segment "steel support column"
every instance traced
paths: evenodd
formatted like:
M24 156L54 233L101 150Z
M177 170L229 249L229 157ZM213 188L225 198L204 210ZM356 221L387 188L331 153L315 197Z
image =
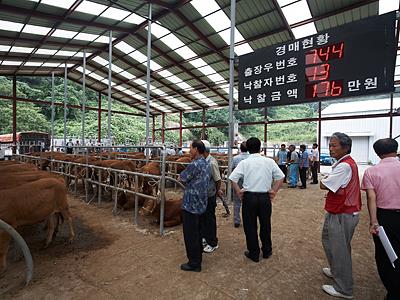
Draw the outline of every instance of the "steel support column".
M179 121L179 147L182 147L182 123L183 113L181 110L179 113L180 118Z
M86 103L86 49L84 49L83 52L83 69L82 88L82 116L81 141L83 147L85 144L85 123Z
M322 126L322 122L321 118L322 114L322 104L320 100L318 103L318 143L317 141L318 145L319 152L321 155L321 144ZM319 166L318 172L320 172L320 163ZM320 154L319 156L319 162L320 160Z
M54 151L54 127L55 111L55 107L54 103L55 101L55 97L54 92L55 94L54 72L52 72L51 83L51 122L51 151Z
M146 145L149 145L149 128L150 108L150 74L151 68L150 70L151 50L151 42L152 37L151 33L152 13L152 3L149 3L148 19L148 23L147 48L147 60L146 81ZM149 151L146 151L146 157L148 160L149 156Z
M112 30L110 30L109 35L109 55L108 74L108 111L107 130L108 144L110 145L112 144L111 137L111 96L112 76Z
M64 123L64 130L63 139L64 153L66 153L66 148L67 130L66 124L67 114L67 63L65 63L64 74L64 117L63 121Z
M165 113L162 113L162 144L166 143L165 142Z
M16 86L16 75L13 75L13 84L12 91L13 95L12 106L12 124L13 144L13 154L16 154L17 146L17 102L16 97L17 99Z
M235 26L236 4L236 0L231 0L231 13L230 44L229 67L229 132L228 155L228 171L227 178L231 174L232 168L232 160L233 154L232 152L234 144L234 126L233 113L234 97L233 93L234 85L234 61L235 55L234 51L235 35ZM227 180L227 198L230 202L232 198L232 193L231 184L230 180Z
M205 117L206 119L205 112L205 108L203 108L202 111L202 124L201 139L206 139L205 132Z
M98 97L98 143L101 143L101 107L102 97L101 92L99 92Z
M266 106L264 109L264 147L265 145L264 151L264 155L267 155L267 140L268 134L267 136L268 124L268 109Z

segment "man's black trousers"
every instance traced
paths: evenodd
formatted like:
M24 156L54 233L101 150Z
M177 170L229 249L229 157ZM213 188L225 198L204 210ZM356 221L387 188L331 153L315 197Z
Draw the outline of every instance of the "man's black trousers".
M201 266L202 258L202 253L203 251L200 227L200 215L191 213L184 210L182 210L183 233L187 256L188 258L188 264L193 267L197 267Z
M245 192L243 197L242 210L243 226L246 238L247 248L251 257L259 259L260 250L258 236L258 228L257 219L259 220L260 226L259 236L260 236L262 246L261 248L264 254L267 254L272 251L271 232L271 218L272 208L270 199L268 193L263 193Z
M319 161L314 161L316 162L313 162L311 166L312 174L313 183L315 184L318 183L318 173L319 163L320 165Z
M201 215L201 220L200 218L201 226L201 230L202 238L205 238L207 244L213 247L217 246L218 244L217 233L216 214L215 216L216 204L216 196L211 196L213 197L208 197L207 207L205 213Z
M390 210L377 208L377 216L378 222L384 229L398 257L399 257L395 263L395 269L392 265L378 236L374 236L375 250L375 258L379 275L388 293L387 292L386 300L400 299L400 210Z
M302 185L302 187L306 188L307 171L308 168L304 167L300 168L299 167L299 172L300 178Z

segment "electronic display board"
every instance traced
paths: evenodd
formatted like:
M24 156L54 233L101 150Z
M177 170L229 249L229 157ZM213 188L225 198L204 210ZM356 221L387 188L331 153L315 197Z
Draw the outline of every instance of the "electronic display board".
M395 11L384 15L371 17L327 30L318 34L293 41L268 47L239 57L239 109L244 109L271 106L294 104L381 93L386 93L394 91L394 74L396 54L395 27Z

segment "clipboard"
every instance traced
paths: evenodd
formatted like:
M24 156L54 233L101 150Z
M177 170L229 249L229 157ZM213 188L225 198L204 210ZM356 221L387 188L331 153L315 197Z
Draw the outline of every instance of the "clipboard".
M381 226L378 227L378 232L379 232L378 236L388 256L388 257L392 264L393 268L395 268L394 262L398 259L398 257L391 244L389 240L383 227Z

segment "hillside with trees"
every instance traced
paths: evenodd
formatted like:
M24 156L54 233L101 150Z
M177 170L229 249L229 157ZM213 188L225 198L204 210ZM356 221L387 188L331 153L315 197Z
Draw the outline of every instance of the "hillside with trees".
M38 131L51 132L51 106L46 104L38 104L17 101L17 131ZM316 141L316 131L317 127L315 122L269 124L267 134L269 143L289 142L294 143L311 143ZM128 142L136 144L145 141L145 122L143 117L118 114L112 114L111 131L116 143L121 144ZM17 77L17 97L38 100L51 101L51 77ZM317 116L318 104L314 103L290 106L272 107L268 108L268 120L277 120L304 118ZM0 134L12 133L12 105L11 100L0 99ZM79 137L81 133L81 123L82 113L80 109L67 109L67 137ZM264 109L254 109L252 110L235 111L234 115L237 122L251 122L264 120ZM220 109L207 111L206 116L207 124L226 124L228 120L228 107ZM95 139L97 135L98 120L96 111L87 111L85 115L86 123L86 137ZM207 128L207 136L212 144L219 145L228 139L228 128ZM80 105L82 97L82 86L68 80L68 104ZM239 134L245 138L256 136L263 140L264 136L264 125L239 126ZM63 137L63 123L64 111L62 106L55 106L55 136ZM197 112L183 113L183 126L202 125L202 112ZM0 95L12 96L12 79L0 75ZM63 103L64 91L63 78L55 77L55 102ZM97 107L97 93L87 88L86 95L86 105L90 107ZM137 112L134 108L114 100L112 100L112 110L130 112ZM179 127L179 114L166 114L166 127ZM200 136L201 129L183 130L183 140L188 141ZM179 131L170 131L165 131L165 142L177 143L179 139ZM102 136L107 137L107 112L102 114ZM103 95L102 108L107 109L107 97ZM157 117L156 122L156 128L161 128L161 117ZM156 131L156 140L161 142L161 131Z

